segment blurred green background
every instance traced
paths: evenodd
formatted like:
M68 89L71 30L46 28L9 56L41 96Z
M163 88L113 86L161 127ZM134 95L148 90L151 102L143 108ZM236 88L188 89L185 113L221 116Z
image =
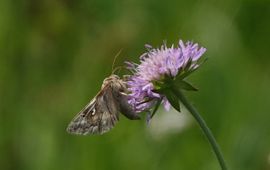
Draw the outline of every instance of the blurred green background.
M205 55L209 60L188 80L201 89L196 93L187 93L188 97L201 113L216 137L223 151L229 167L236 170L270 170L270 115L269 111L270 99L270 58L269 54L270 36L270 2L265 0L235 0L223 1L209 0L205 1L199 0L182 1L176 0L161 1L153 0L122 0L118 1L80 0L26 0L22 1L0 0L0 7L0 169L41 170L53 169L78 170L124 170L128 169L171 170L187 169L194 170L213 170L220 169L217 161L200 129L191 117L189 125L182 129L165 131L167 135L154 137L144 121L130 121L121 116L121 120L112 131L101 136L74 136L66 133L65 128L70 121L99 90L103 79L110 75L113 58L119 50L123 49L115 65L123 65L123 61L129 60L138 62L138 57L145 51L144 44L148 43L157 48L165 39L168 44L177 43L180 38L197 42L208 49ZM157 129L162 128L155 119L151 122ZM159 113L167 115L171 113Z

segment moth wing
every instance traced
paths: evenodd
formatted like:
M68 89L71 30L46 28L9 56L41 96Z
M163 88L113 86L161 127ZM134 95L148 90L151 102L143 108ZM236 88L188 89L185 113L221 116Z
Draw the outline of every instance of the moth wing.
M94 99L89 102L83 110L78 113L70 123L67 128L67 132L71 133L72 134L84 135L93 134L102 134L111 130L118 121L119 119L119 107L113 96L112 88L108 85L109 86L104 87Z

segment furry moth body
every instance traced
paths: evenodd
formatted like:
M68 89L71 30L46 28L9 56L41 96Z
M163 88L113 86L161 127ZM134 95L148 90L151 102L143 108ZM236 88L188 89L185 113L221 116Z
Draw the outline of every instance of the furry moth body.
M95 134L102 134L112 129L119 119L119 112L120 112L129 119L133 120L140 119L139 115L133 111L132 107L128 104L127 95L127 90L126 83L118 76L113 74L104 80L101 89L98 93L73 119L70 123L67 128L67 132L74 134L82 135Z

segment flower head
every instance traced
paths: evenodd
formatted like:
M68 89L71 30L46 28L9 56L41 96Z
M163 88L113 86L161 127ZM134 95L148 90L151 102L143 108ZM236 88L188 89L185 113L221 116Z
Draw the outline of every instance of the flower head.
M135 108L136 112L139 112L147 110L153 106L157 100L161 100L167 110L170 108L170 104L168 101L168 97L158 90L167 88L168 82L172 82L177 79L181 79L181 81L188 75L192 72L197 69L199 65L200 65L198 61L203 54L207 50L195 43L189 42L184 43L181 39L177 47L172 46L167 48L166 43L159 48L155 49L148 45L145 47L149 50L140 56L140 64L129 62L125 62L128 64L127 68L135 74L130 76L127 82L130 91L129 98L129 103ZM189 86L189 84L185 84Z

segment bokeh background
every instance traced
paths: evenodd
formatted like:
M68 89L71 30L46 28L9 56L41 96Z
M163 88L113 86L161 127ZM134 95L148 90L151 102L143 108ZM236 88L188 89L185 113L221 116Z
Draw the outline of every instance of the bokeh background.
M81 0L26 0L22 1L0 0L0 169L41 170L56 169L75 170L124 170L128 169L169 170L183 169L198 170L218 170L219 166L216 159L199 127L188 113L175 114L160 111L148 127L144 121L129 121L124 116L112 131L101 136L73 136L66 133L65 128L73 117L98 91L104 78L111 74L111 68L114 56L122 49L122 54L117 58L116 65L123 65L124 60L139 61L138 57L145 51L144 44L148 43L157 48L166 39L168 44L176 44L180 38L197 42L208 49L205 56L208 60L198 71L188 78L200 91L186 93L188 97L201 113L219 142L230 169L239 170L270 170L270 89L270 58L269 54L270 36L270 2L266 0L232 0L224 1L208 0L204 1L200 0L181 1L177 0L160 1L154 0L121 0L117 1ZM124 69L118 74L125 74Z

